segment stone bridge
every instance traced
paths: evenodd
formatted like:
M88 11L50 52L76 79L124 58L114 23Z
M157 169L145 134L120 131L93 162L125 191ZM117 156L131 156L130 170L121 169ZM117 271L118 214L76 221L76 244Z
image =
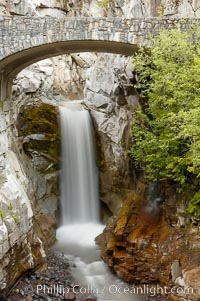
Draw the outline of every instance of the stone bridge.
M1 100L4 100L10 90L10 84L13 79L22 69L35 62L50 57L75 52L106 52L127 55L131 55L137 50L139 45L144 45L148 41L148 37L150 33L154 35L158 34L161 30L173 28L177 23L185 30L195 22L200 23L200 19L164 19L160 18L144 19L101 18L73 18L59 19L48 17L39 18L35 17L9 16L0 16L0 68L1 90Z

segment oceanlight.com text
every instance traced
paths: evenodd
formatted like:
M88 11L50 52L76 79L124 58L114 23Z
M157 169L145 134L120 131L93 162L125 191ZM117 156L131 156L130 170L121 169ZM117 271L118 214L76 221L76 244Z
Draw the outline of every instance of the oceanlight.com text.
M48 286L46 285L42 285L38 284L36 289L38 293L42 293L48 295L55 295L59 294L64 296L67 293L72 292L76 294L81 294L92 293L96 295L106 292L113 295L117 294L121 294L144 295L152 296L161 295L177 295L181 296L186 295L193 294L194 292L193 288L185 288L178 286L170 287L155 285L157 286L145 285L139 286L137 287L133 286L129 286L112 284L108 286L105 286L101 288L95 287L89 285L87 286L73 285L69 288L62 285L57 284Z
M125 294L144 295L154 296L159 295L167 295L171 294L178 295L184 295L193 294L194 292L193 288L186 288L175 286L170 288L165 286L162 286L162 287L158 285L154 286L148 285L144 285L136 287L134 286L118 286L114 284L112 286L111 284L108 288L110 294Z

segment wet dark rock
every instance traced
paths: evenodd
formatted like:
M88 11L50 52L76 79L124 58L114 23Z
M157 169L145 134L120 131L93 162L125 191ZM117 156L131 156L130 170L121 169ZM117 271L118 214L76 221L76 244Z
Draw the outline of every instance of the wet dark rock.
M92 291L87 291L87 289L85 293L78 292L80 287L74 280L71 275L71 269L73 269L73 263L69 263L64 255L57 253L59 252L54 253L50 251L47 260L47 265L43 266L39 270L35 272L31 272L19 281L18 283L9 295L5 300L0 299L0 301L97 301L96 297ZM166 298L162 297L149 297L143 300L146 301L170 301ZM74 283L76 284L77 292L73 292ZM65 288L65 292L64 294L62 288ZM38 285L41 289L37 289Z
M17 285L6 298L6 301L56 301L69 300L64 298L62 288L69 288L69 292L73 282L70 272L71 267L66 258L59 253L54 253L50 251L47 260L47 265L41 268L36 272L31 272L19 281ZM69 299L70 301L76 299Z

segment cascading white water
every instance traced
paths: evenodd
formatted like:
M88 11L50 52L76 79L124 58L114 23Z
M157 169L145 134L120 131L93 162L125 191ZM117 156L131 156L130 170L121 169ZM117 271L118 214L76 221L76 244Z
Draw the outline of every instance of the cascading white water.
M60 106L61 129L62 147L62 160L61 183L61 199L62 221L62 225L75 223L98 222L99 207L98 192L98 172L95 163L93 139L91 123L89 112L85 110L83 110L81 104L73 102L65 106Z
M127 285L122 282L115 276L111 274L105 264L100 258L99 250L94 241L95 237L103 231L104 226L99 223L98 177L98 173L95 164L95 159L90 118L89 113L81 107L80 103L69 102L64 106L60 106L62 149L62 162L61 185L61 205L62 225L57 231L57 236L58 242L55 248L65 253L67 258L75 263L75 267L72 272L77 282L81 285L85 286L89 285L91 289L95 291L98 301L116 300L133 301L140 301L142 297L126 294L122 294L123 286L126 290ZM120 292L114 292L115 288L120 288Z

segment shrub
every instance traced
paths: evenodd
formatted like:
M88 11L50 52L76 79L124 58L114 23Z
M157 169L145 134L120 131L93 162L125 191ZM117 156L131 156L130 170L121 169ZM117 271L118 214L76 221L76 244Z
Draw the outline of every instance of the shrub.
M200 178L200 41L200 27L196 27L189 32L184 33L178 28L168 31L164 31L157 37L151 39L151 53L142 48L134 58L133 61L138 77L138 81L137 88L141 90L141 102L135 114L134 118L132 131L133 135L133 143L130 154L134 161L136 166L143 169L148 180L161 180L172 179L183 189L191 177Z

